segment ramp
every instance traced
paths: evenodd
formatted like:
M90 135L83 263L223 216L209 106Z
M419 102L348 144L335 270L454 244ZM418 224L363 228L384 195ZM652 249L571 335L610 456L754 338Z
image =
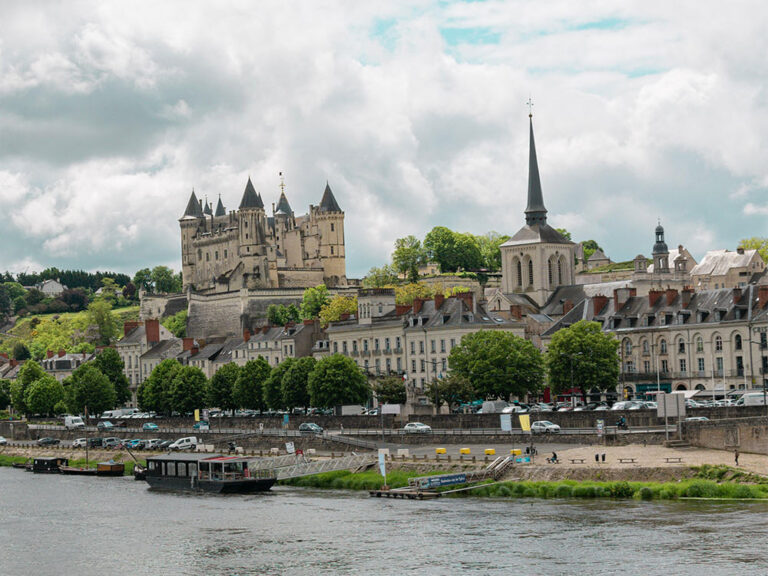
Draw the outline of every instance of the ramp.
M370 455L353 455L345 457L326 460L306 460L300 456L289 455L279 457L258 459L249 461L249 470L274 470L278 480L293 478L341 470L355 470L364 466L369 466L377 462L377 457Z

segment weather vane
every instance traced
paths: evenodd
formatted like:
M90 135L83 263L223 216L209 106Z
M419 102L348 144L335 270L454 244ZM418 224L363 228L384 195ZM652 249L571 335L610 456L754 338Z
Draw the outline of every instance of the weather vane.
M532 99L529 95L529 98L526 104L529 108L529 118L532 118L532 108L534 104Z

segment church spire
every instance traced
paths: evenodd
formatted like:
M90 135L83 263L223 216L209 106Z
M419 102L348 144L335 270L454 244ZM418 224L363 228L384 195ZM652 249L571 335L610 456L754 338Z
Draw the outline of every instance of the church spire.
M547 211L544 205L538 166L536 153L534 136L532 124L532 114L529 113L530 130L529 167L528 194L528 200L527 207L525 211L526 217L526 224L530 226L535 225L546 225L546 219Z

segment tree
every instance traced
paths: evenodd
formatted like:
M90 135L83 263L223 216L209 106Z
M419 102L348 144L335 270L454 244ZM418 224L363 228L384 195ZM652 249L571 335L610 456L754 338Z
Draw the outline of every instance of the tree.
M747 250L753 249L757 250L764 262L768 262L768 238L762 237L751 237L740 240L738 247Z
M405 383L402 378L395 376L390 376L377 379L373 385L373 390L380 404L404 404L406 401L406 392Z
M31 288L26 292L25 299L28 306L36 305L45 299L45 294L39 290L35 288Z
M475 398L477 394L469 381L465 378L454 373L450 373L447 377L440 379L433 379L427 386L426 394L429 399L437 404L438 408L444 403L447 404L450 410L462 403L467 402Z
M12 300L9 293L8 289L4 285L0 284L0 319L4 318L11 315L12 311Z
M479 247L482 261L482 267L492 272L495 272L501 269L501 255L500 246L511 237L507 235L501 235L495 231L491 231L481 236L476 236L475 239Z
M104 277L101 281L101 298L105 299L111 303L115 302L117 298L117 294L122 292L121 286L118 286L114 279L110 277Z
M270 409L279 410L284 408L282 392L282 380L284 375L288 371L295 360L292 358L286 358L282 363L272 368L269 376L264 383L264 398L265 402Z
M358 303L357 296L350 296L336 295L325 305L322 308L319 314L320 321L324 325L339 321L344 314L353 314L357 313Z
M257 359L247 361L241 369L233 391L234 400L236 405L241 408L263 411L266 410L266 406L264 390L264 386L271 373L271 369L268 363L263 357L259 356Z
M171 409L182 414L188 413L204 407L207 397L207 386L208 382L206 376L199 368L192 366L183 366L177 373L171 383L169 392Z
M233 362L231 362L221 367L213 376L210 381L208 388L208 402L210 406L217 407L223 410L233 410L237 408L233 394L235 384L240 373L240 367Z
M187 310L181 310L172 316L168 316L161 321L162 325L168 329L172 334L178 338L184 338L186 335L186 327L188 314Z
M419 267L427 262L426 253L420 242L416 237L410 235L404 238L397 239L392 257L394 267L398 272L406 277L410 282L414 283L418 281L419 273Z
M54 410L56 405L64 399L64 390L62 384L52 376L47 374L42 377L31 384L25 394L25 403L28 409L29 413L49 416L54 414Z
M182 366L177 360L170 358L162 361L153 369L150 375L145 382L140 385L138 392L138 398L140 406L143 410L149 410L165 414L170 414L172 410L171 405L171 391L172 383Z
M544 378L544 365L541 353L531 342L506 331L496 330L481 330L462 337L461 343L450 352L449 361L451 372L454 376L466 379L478 394L488 399L499 398L507 399L512 395L519 397L539 391Z
M86 407L93 415L112 409L116 406L116 395L114 387L107 376L102 373L94 362L89 362L77 368L72 375L72 391L70 396L71 404L69 408L74 413L83 413Z
M292 304L287 307L281 304L278 305L270 304L267 310L267 318L270 324L274 326L284 326L290 322L296 323L301 320L301 314L299 309L293 304Z
M555 230L561 234L566 240L571 241L572 237L570 232L563 228L555 228Z
M26 345L22 342L16 342L13 347L12 352L12 357L16 360L20 362L27 360L32 357L31 356L30 352Z
M617 387L619 372L619 359L618 355L619 343L613 335L603 332L599 323L582 320L569 327L557 331L553 336L546 355L546 360L549 376L549 384L553 391L558 394L573 387L580 390L585 397L587 392L593 389L605 390L613 390Z
M324 305L328 304L329 298L328 291L326 285L317 285L319 286L307 288L304 292L301 307L301 315L302 319L313 319L318 318L320 311Z
M154 286L154 291L160 293L172 293L181 291L181 283L178 276L174 274L172 270L165 266L156 266L151 273L151 280Z
M152 292L152 271L148 268L144 268L136 272L133 279L133 283L139 290L143 290L147 292Z
M116 396L116 404L121 406L127 403L131 398L128 380L124 372L124 363L117 351L112 348L107 348L95 357L95 363L101 373L108 377L115 390Z
M27 308L28 304L24 296L18 296L13 299L13 308L14 312L18 315L22 314Z
M7 410L11 402L11 381L6 379L0 379L0 410Z
M363 279L363 287L368 288L379 288L391 286L398 284L399 280L397 275L397 271L394 266L388 264L379 268L377 267L372 267Z
M44 377L46 374L37 362L28 359L24 364L20 370L17 379L11 384L11 399L14 409L19 412L25 414L30 413L26 404L26 393L30 386L36 381Z
M128 282L124 287L122 291L123 297L129 300L133 300L135 296L137 291L136 286L132 282Z
M12 300L18 297L24 297L27 291L20 283L11 281L3 283L2 285L7 291L9 296Z
M111 310L111 305L106 300L98 300L91 303L88 307L88 315L89 323L97 327L99 335L97 341L98 344L108 346L118 334L117 324Z
M352 359L335 353L318 361L314 369L309 375L308 384L312 406L324 408L348 404L364 404L369 400L370 390L366 379L359 367Z
M411 283L395 287L395 299L397 305L411 305L415 298L426 299L432 298L434 295L434 290L425 284L420 282L421 283Z
M63 291L59 298L61 300L68 306L71 311L76 312L86 309L88 302L88 297L83 288L72 288Z
M460 269L476 269L482 265L482 258L479 245L474 236L455 232L445 227L436 226L425 236L424 247L430 261L437 262L440 266L441 272L454 272Z
M583 257L585 262L598 250L602 250L602 249L595 240L588 240L581 243L583 251Z
M281 381L281 389L283 405L290 410L297 407L309 408L310 400L308 389L308 378L316 364L316 360L310 356L295 360L285 372Z

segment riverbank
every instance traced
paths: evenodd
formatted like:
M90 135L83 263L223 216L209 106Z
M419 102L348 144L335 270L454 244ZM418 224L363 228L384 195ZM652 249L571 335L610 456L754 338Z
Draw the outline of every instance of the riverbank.
M69 465L73 467L92 468L96 468L98 462L107 461L111 459L115 459L115 453L103 458L99 457L89 458L86 466L86 458L69 458ZM25 456L4 454L0 454L0 466L5 467L9 467L15 464L22 464L28 461L35 456ZM128 476L133 475L134 463L131 459L123 462L125 466L125 470L124 475ZM117 461L124 461L122 460L114 460Z

